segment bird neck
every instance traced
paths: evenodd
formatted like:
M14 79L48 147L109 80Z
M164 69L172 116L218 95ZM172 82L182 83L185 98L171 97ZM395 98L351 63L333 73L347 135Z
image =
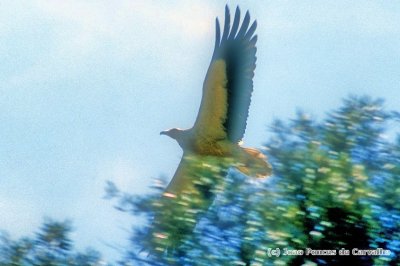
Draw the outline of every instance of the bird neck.
M176 131L173 137L178 143L183 150L187 149L189 140L189 130L180 130Z

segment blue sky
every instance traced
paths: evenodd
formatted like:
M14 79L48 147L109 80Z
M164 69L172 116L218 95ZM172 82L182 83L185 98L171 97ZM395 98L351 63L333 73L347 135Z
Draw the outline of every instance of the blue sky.
M103 199L105 180L112 180L124 190L139 193L145 192L152 179L162 175L171 176L180 161L181 149L170 139L158 135L160 131L172 127L190 127L195 119L201 95L201 86L211 56L214 40L214 20L216 16L223 17L225 1L77 1L34 0L30 1L9 1L0 3L0 214L0 227L17 236L29 234L40 225L44 216L60 219L73 219L75 228L73 237L80 247L93 246L112 259L117 253L107 245L120 246L126 245L126 230L136 220L113 209L112 203ZM350 94L375 96L384 98L388 107L400 111L398 105L400 93L400 2L391 1L229 1L232 11L238 3L243 11L249 9L252 17L258 20L258 59L254 82L255 87L244 143L248 146L260 146L267 137L266 126L275 118L290 118L299 107L318 117L339 105L342 98Z

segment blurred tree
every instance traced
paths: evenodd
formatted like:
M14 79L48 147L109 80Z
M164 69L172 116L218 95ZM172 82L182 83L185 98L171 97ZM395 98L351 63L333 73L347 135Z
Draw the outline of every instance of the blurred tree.
M233 170L214 187L216 196L211 207L200 215L190 215L198 212L189 195L175 199L174 209L164 207L160 194L164 187L157 185L155 194L140 197L121 192L110 182L107 189L109 197L118 199L117 208L148 219L147 226L136 226L132 236L132 245L124 259L124 265L148 264L153 265L382 265L400 265L400 137L396 140L389 124L399 120L399 114L384 110L382 100L375 100L368 97L349 97L343 101L343 106L329 113L323 121L319 122L300 110L292 121L284 122L278 119L272 124L270 140L266 143L265 150L274 168L274 176L262 181L249 178ZM371 249L382 248L391 250L390 256L369 256L307 255L307 248L314 250L333 250L337 252L341 249ZM162 235L154 234L153 216L161 214L175 217L163 227L169 232ZM174 238L168 238L168 234L176 235L185 223L197 224L195 228L182 242L172 243ZM302 250L306 255L271 256L270 249Z
M69 236L72 229L69 221L59 222L51 220L46 220L34 238L24 238L17 240L13 240L5 233L1 234L0 245L0 266L87 266L100 266L109 265L101 257L99 252L89 249L82 253L76 252L73 248L73 244Z

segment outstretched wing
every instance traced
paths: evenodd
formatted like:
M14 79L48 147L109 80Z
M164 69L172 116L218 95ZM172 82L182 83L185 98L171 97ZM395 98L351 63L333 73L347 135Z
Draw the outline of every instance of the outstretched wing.
M188 155L184 154L177 170L174 176L157 204L158 207L151 228L152 246L156 253L171 250L178 247L191 236L194 229L199 218L209 207L215 198L216 190L220 185L223 180L229 165L228 159L210 156L204 156Z
M256 46L257 37L254 33L257 25L255 20L250 26L250 17L249 12L247 12L240 26L240 11L237 6L232 26L230 26L230 11L226 5L225 12L225 20L222 38L218 18L216 20L216 36L214 52L212 58L203 86L203 94L199 112L193 129L197 137L204 138L211 141L216 140L227 139L233 142L238 142L242 139L244 135L253 86L252 79L254 75L256 56Z
M225 176L227 170L233 162L231 158L224 158L213 156L206 156L190 154L184 154L174 176L165 190L164 196L169 197L175 197L186 194L192 197L198 197L197 200L201 200L212 199L213 192L212 191L215 187Z

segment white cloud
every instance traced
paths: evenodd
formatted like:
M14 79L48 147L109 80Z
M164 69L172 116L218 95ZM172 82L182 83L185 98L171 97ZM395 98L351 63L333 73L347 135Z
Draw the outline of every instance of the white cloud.
M200 39L214 30L209 26L210 22L204 19L204 14L212 14L209 6L200 2L189 4L164 5L159 2L149 1L120 1L116 2L102 1L93 2L71 1L58 2L46 0L38 0L37 5L44 15L54 21L61 30L61 34L67 35L62 40L67 51L74 48L78 52L96 52L96 48L107 43L113 45L113 49L118 50L123 56L130 55L140 52L150 45L163 46L163 40L171 36L177 36L180 41Z
M30 12L21 15L25 24L30 20L35 21L40 20L43 25L51 28L50 39L47 45L47 53L28 68L12 77L10 83L15 86L25 82L39 82L70 77L87 70L104 57L119 60L132 61L138 55L144 55L150 57L156 56L156 60L167 69L171 69L170 62L174 59L183 60L194 53L185 53L183 57L179 47L189 47L202 40L209 40L204 36L212 36L214 29L211 17L214 12L211 5L198 1L189 3L183 2L172 4L164 4L153 1L104 1L86 2L75 0L63 1L38 0L31 3ZM6 26L11 31L19 27L18 22L15 24ZM204 19L208 15L211 19ZM3 21L2 25L7 22Z
M140 176L134 168L134 162L123 158L119 158L109 163L102 166L99 174L101 182L103 182L103 188L104 186L105 180L109 180L115 183L118 187L129 190L134 188L136 182L136 186L140 181Z
M98 197L104 196L104 189L107 181L111 181L115 183L117 187L124 191L128 191L132 193L144 193L143 189L147 189L146 184L149 184L149 177L147 173L142 173L141 170L142 167L138 167L137 162L131 159L124 157L117 157L119 158L110 159L103 161L98 164L97 171L97 175L95 183L95 190L99 193Z
M218 5L210 1L176 1L167 3L158 1L84 1L73 0L67 1L36 0L35 5L41 16L55 27L57 32L56 39L47 57L33 67L29 76L40 77L57 77L73 73L85 65L85 59L92 57L101 57L105 54L121 60L134 59L139 55L154 59L168 71L171 67L171 61L189 67L196 58L195 54L204 44L213 44L214 26L214 19L217 14L223 20L223 5ZM252 17L264 22L259 28L260 35L264 31L286 34L308 31L320 26L327 31L348 31L360 34L375 34L398 33L400 21L398 13L375 1L367 1L350 3L333 1L329 2L308 1L295 4L286 1L267 4L259 4L251 9ZM200 42L201 46L190 48ZM246 6L241 5L243 14ZM58 70L55 74L49 75L54 70ZM231 5L232 13L235 5Z

